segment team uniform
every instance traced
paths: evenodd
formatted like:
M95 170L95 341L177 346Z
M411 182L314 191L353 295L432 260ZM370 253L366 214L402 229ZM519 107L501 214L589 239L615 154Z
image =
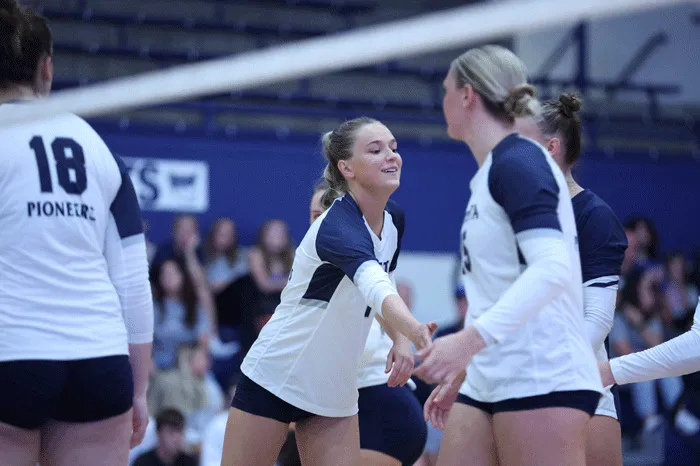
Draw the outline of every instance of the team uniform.
M572 202L578 234L583 286L584 313L586 333L598 361L607 361L609 345L607 335L613 322L622 263L627 245L627 239L623 227L610 207L590 190L584 190L572 198ZM616 387L607 387L604 391L595 414L618 419L619 397Z
M581 272L575 219L564 176L544 148L532 141L513 134L501 141L489 154L470 182L471 194L462 229L463 283L471 304L464 326L474 325L488 345L472 359L457 401L474 406L489 413L533 409L556 406L580 409L592 415L600 399L602 387L594 354L585 336Z
M674 338L652 348L639 352L633 353L610 360L610 367L617 384L625 384L641 382L668 377L677 377L692 373L700 370L700 299L695 311L693 324L690 330Z
M124 413L132 406L133 382L128 357L128 343L146 343L152 341L153 315L145 243L137 198L124 164L112 154L97 133L83 120L73 115L65 115L44 121L0 130L0 241L3 245L0 262L0 422L30 429L40 428L47 419L69 422L93 422ZM3 104L0 110L11 112L16 104Z
M328 417L346 417L358 413L358 374L366 341L376 312L381 315L381 304L386 297L397 293L388 273L396 268L403 229L403 212L392 201L386 206L381 238L374 234L365 220L359 207L349 194L335 201L311 226L297 249L288 283L282 293L281 302L244 359L241 369L244 376L238 385L232 405L242 411L288 423L316 415Z
M412 392L416 387L411 378L404 387L389 387L387 383L389 376L385 371L388 355L393 345L392 341L385 333L375 318L372 323L363 355L357 383L359 391L358 405L359 409L358 417L360 436L360 445L362 449L381 452L398 460L404 465L412 465L417 461L421 454L427 438L427 430L420 403Z

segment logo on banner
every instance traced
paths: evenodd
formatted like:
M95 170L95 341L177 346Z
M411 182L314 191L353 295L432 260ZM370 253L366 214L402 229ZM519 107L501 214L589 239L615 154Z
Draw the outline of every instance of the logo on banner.
M161 159L122 157L127 167L142 209L149 211L167 211L201 213L207 210L209 206L209 167L207 163L202 161L189 161Z

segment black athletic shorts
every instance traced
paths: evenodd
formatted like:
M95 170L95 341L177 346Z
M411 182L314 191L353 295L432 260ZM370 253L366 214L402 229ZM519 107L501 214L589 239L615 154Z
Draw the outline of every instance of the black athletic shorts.
M79 423L101 421L127 412L132 406L134 389L133 378L128 356L120 355L88 359L64 361L38 360L25 360L0 362L0 422L25 429L40 429L48 419L64 422Z

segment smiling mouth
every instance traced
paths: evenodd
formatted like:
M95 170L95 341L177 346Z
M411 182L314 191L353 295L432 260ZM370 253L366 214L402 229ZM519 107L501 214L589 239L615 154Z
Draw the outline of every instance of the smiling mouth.
M384 173L395 173L399 170L396 168L389 168L391 169L386 169L380 170Z

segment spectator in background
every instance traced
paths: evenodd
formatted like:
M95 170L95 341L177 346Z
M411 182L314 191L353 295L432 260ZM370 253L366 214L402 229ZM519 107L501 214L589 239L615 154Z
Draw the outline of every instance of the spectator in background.
M144 233L146 240L146 244L147 258L149 266L153 263L154 258L157 251L157 246L152 242L148 240L148 235L150 228L149 224L147 220L143 219L142 221Z
M658 265L658 235L655 227L651 220L643 217L634 217L627 220L624 225L625 231L631 233L634 237L634 247L628 246L628 250L631 250L634 259L634 263L639 266L653 266Z
M636 267L627 277L625 285L621 291L620 304L616 313L613 327L609 337L614 356L623 356L630 353L646 350L663 342L663 329L660 316L664 313L665 297L662 290L663 272L657 267L648 268ZM644 422L644 431L649 432L655 430L661 423L655 381L632 384L631 389L633 406L637 414ZM672 408L683 392L683 381L677 377L658 380L661 395L666 409Z
M224 217L217 220L212 226L204 248L207 278L211 288L215 294L220 292L234 281L248 273L247 259L239 247L235 223L229 218Z
M621 274L619 286L619 290L624 289L625 277L632 272L633 269L637 267L637 255L638 243L637 236L633 228L626 223L624 229L628 245L627 249L625 251L623 262L621 266Z
M184 452L184 432L185 420L183 415L177 409L166 409L159 413L156 419L156 425L158 440L158 446L154 449L137 458L133 465L136 466L197 466L197 459Z
M153 413L158 413L167 408L177 407L185 417L186 423L186 444L191 445L199 445L203 432L210 421L221 408L224 402L224 397L218 384L209 374L210 360L203 351L198 350L196 346L183 345L179 348L177 369L160 372L153 377L148 392L148 402L149 410Z
M208 354L208 347L210 331L210 323L206 311L198 298L209 293L208 287L200 285L197 291L189 274L184 273L178 262L173 260L167 260L156 270L154 288L155 320L153 352L153 359L157 369L163 370L176 368L177 364L177 356L178 348L182 345L196 345L204 354Z
M249 253L249 266L251 274L260 293L254 323L255 331L259 332L274 312L280 302L281 292L287 284L288 277L291 270L294 257L294 249L289 236L288 227L284 221L277 219L272 219L264 223L259 230L257 244Z
M185 252L189 245L198 240L200 231L199 223L196 217L192 215L184 214L176 217L173 222L172 229L172 242L158 246L152 265L156 268L167 260L177 260L184 268L185 256ZM196 255L200 263L202 262L202 254L197 243Z
M698 290L695 285L691 283L688 277L689 268L684 256L681 252L676 252L669 255L666 262L667 274L667 283L665 291L667 305L663 316L668 332L667 338L672 338L684 332L688 327L693 318L694 309L698 299Z

